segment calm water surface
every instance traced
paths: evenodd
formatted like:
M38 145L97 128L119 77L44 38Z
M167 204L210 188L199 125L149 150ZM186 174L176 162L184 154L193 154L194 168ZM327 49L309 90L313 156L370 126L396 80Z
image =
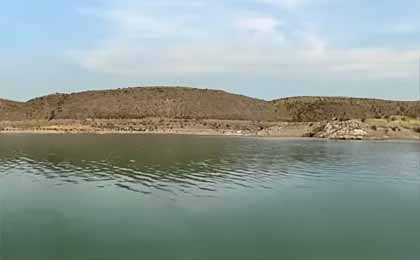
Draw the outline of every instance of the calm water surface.
M38 135L0 135L0 260L90 259L94 260L115 259L168 259L172 260L231 259L335 259L420 259L420 142L344 142L184 136L152 136Z

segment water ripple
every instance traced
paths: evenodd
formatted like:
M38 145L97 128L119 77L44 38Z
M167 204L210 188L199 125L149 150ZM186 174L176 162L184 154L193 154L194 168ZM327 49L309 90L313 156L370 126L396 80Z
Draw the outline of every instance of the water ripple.
M88 146L80 148L81 153L68 155L65 148L66 142L56 141L53 151L40 151L30 145L26 149L18 148L19 142L0 147L0 179L9 175L30 175L69 184L94 183L98 187L103 188L111 186L147 195L159 190L175 196L180 193L198 196L206 196L221 190L249 189L254 188L271 189L292 183L299 189L309 189L314 185L329 183L352 182L356 183L371 182L399 182L420 183L420 149L418 143L400 143L391 145L387 143L342 143L319 141L292 141L241 139L195 139L195 144L177 145L178 154L169 153L165 154L165 147L150 146L150 153L138 153L134 144L119 146L111 145L102 150L91 151ZM100 147L103 143L99 142L95 144ZM91 152L96 152L95 156L91 156Z

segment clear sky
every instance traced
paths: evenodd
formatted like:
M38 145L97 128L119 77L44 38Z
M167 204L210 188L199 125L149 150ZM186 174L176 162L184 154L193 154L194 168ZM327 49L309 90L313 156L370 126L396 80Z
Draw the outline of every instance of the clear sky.
M50 93L149 85L176 85L220 89L266 99L300 95L321 95L371 97L394 99L418 99L418 62L420 55L420 0L275 0L199 0L195 1L179 0L39 0L35 1L19 0L5 0L0 2L0 97L18 100L22 100Z

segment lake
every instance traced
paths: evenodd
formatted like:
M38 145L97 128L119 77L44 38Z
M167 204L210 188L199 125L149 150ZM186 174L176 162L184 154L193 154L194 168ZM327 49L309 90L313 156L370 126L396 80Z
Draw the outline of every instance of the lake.
M420 142L344 142L313 140L291 140L224 137L143 135L0 135L0 260L91 259L168 259L172 260L237 259L332 259L420 259Z

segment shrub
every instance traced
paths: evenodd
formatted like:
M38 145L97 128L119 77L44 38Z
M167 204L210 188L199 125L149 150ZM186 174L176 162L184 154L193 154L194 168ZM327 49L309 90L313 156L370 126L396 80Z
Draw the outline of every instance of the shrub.
M377 126L376 125L372 125L371 128L372 130L377 131Z
M414 127L414 131L417 133L420 133L420 127L416 127L415 129Z
M346 117L342 117L338 119L340 120L338 121L343 122L348 121L351 119Z

